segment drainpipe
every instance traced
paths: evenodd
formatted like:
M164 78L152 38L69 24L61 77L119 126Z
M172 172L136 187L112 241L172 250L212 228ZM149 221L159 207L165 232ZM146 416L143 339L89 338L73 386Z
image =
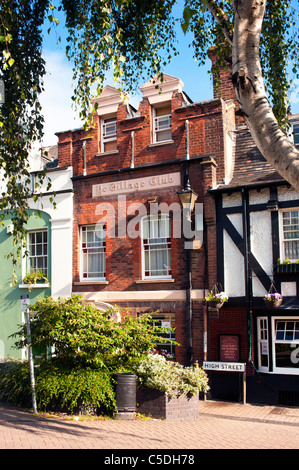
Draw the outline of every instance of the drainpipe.
M186 120L185 123L185 135L186 151L186 160L188 160L190 159L189 150L189 120Z
M249 261L250 239L250 230L249 211L248 207L249 203L248 198L248 192L243 189L241 190L242 196L242 204L243 226L244 248L244 259L245 281L245 293L246 301L247 323L248 351L248 362L251 362L251 338L250 329L251 325L252 305L252 289L251 280L252 278L250 265Z
M186 276L187 280L186 293L186 300L187 322L187 353L188 365L193 365L193 350L192 327L192 317L193 313L192 308L192 300L191 296L192 292L192 279L191 256L191 250L188 246L186 249L185 247L186 255ZM190 160L189 151L189 122L187 119L185 122L185 134L186 156L186 160ZM186 188L190 186L189 179L189 163L186 162L184 166L184 187ZM191 212L190 214L190 224L191 222Z
M186 298L187 323L187 342L188 340L187 349L187 353L188 365L193 365L193 351L192 328L192 301L191 297L192 287L192 283L191 260L191 249L185 247L186 255L186 275L187 279Z
M87 173L86 170L86 142L84 139L82 147L83 149L83 174L85 177Z
M131 131L131 162L130 167L133 168L134 168L134 133L135 135L134 131Z

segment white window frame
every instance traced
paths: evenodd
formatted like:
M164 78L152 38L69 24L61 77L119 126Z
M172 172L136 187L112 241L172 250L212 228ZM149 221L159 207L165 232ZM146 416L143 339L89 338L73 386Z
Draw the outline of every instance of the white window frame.
M171 262L171 220L168 214L160 214L162 215L146 216L141 219L141 240L142 262L142 280L153 279L172 279ZM149 265L149 269L146 269L146 265L145 252L150 252L152 247L154 251L154 247L158 245L163 245L164 243L167 256L167 274L161 275L146 274L153 271ZM169 232L167 237L161 237L165 240L157 243L154 242L150 243L150 240L154 240L154 237L150 238L145 238L144 229L144 223L146 220L150 220L154 223L158 220L168 220L169 224Z
M80 278L82 282L105 281L106 279L106 228L105 224L92 224L88 225L84 225L80 227L80 252L81 256L80 269ZM102 254L104 255L104 267L103 276L92 276L88 265L89 261L88 256L92 254L93 249L95 255ZM86 238L85 235L88 231L92 232L92 228L94 228L94 232L93 241L89 242ZM97 242L95 233L97 230L101 233L105 233L105 238L98 238ZM86 256L86 262L84 259Z
M47 229L39 228L41 229L36 229L28 230L27 235L27 250L28 252L26 262L27 273L42 271L48 278L49 260L49 238ZM30 236L34 234L39 234L39 232L43 234L41 243L34 243L35 249L35 253L33 256L31 253L31 248L32 244L30 242ZM43 266L42 267L38 266L32 267L31 264L31 259L42 259L46 261L46 263L42 262ZM40 254L36 254L37 252L37 245L41 246L42 251ZM44 242L44 233L47 237L46 242ZM45 245L46 247L46 253L45 250Z
M285 236L284 228L283 223L284 217L283 219L283 214L289 212L298 212L298 220L299 218L299 208L297 207L293 207L295 208L291 208L285 209L280 211L279 216L279 222L280 230L279 228L280 240L280 255L281 261L285 260L287 257L292 262L297 261L297 259L299 259L299 254L297 258L293 258L287 255L285 247L285 243L289 241L298 241L299 244L299 236L298 238L290 239L286 239Z
M270 371L269 370L269 336L268 321L268 317L257 317L257 335L258 357L258 367L259 371L266 372ZM268 357L268 366L263 366L262 363L262 354Z
M171 119L171 113L160 116L157 116L157 110L168 106L170 104L166 103L158 107L154 107L153 110L153 143L157 143L157 144L165 142L168 142L172 140ZM158 140L158 135L166 131L170 131L170 137L166 139L160 140ZM165 126L161 125L161 121L165 121L166 125Z
M109 116L106 116L101 118L101 152L105 154L105 144L110 142L117 141L117 117L113 115ZM109 124L111 127L115 127L115 131L111 132L107 131L107 128Z
M153 322L155 326L158 326L175 329L175 313L158 313L152 315ZM175 355L175 345L167 342L163 342L163 337L166 337L171 340L175 341L175 330L173 331L169 330L167 334L161 335L161 342L156 343L156 347L157 351L164 353L167 355L169 354L173 356Z
M284 322L285 324L290 323L295 323L293 322L299 323L299 316L295 317L277 316L272 317L272 345L273 367L273 372L276 373L290 375L299 375L299 367L289 368L279 367L276 366L276 362L275 345L278 344L294 344L294 352L296 353L295 349L299 346L299 339L289 340L291 339L280 339L276 340L275 322L278 321ZM295 344L297 345L295 348Z

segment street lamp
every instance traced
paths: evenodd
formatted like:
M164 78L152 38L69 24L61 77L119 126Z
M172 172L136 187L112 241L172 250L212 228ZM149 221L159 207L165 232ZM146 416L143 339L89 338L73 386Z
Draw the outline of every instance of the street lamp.
M191 259L191 253L189 244L185 243L186 255L186 314L187 336L187 357L188 365L192 365L193 361L193 352L192 329L192 302L191 298L192 284ZM188 178L185 184L184 190L177 192L179 199L183 209L183 215L185 215L187 221L191 224L191 214L194 208L196 200L198 196L191 188L190 183Z
M193 211L195 204L195 202L198 196L191 188L189 180L188 180L185 186L184 190L177 192L181 204L183 208L187 210L188 218L188 220L191 220L191 212Z

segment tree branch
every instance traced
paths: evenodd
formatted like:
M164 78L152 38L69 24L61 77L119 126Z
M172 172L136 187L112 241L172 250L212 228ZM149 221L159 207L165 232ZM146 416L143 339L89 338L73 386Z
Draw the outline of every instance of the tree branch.
M207 0L207 8L215 19L221 25L224 35L228 42L232 45L233 39L233 26L225 13L215 0Z

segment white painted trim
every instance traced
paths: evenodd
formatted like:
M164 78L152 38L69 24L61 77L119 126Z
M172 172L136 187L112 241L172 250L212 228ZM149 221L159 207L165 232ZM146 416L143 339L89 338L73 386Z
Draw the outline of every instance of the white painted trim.
M134 302L139 301L139 302L160 301L186 301L186 290L159 290L155 291L111 291L89 292L80 292L80 294L84 296L86 300L101 301L105 302L130 301ZM192 301L204 301L205 293L203 289L193 289L191 295Z
M42 283L40 284L30 284L32 285L26 284L20 284L17 286L21 289L34 289L38 288L41 289L48 288L51 286L47 283Z

